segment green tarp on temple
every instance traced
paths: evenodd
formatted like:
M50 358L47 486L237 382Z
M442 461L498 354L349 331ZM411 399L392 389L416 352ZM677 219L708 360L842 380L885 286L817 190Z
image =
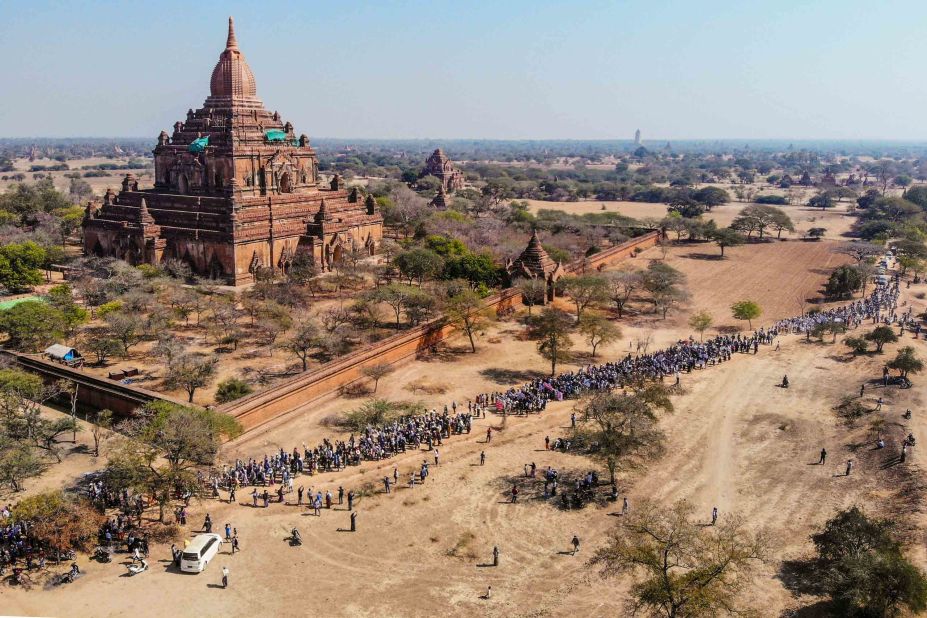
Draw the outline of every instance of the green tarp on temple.
M209 136L195 139L188 147L188 151L193 152L201 152L205 150L209 143Z
M277 142L281 142L286 141L286 133L282 130L269 130L265 132L265 136L268 141Z

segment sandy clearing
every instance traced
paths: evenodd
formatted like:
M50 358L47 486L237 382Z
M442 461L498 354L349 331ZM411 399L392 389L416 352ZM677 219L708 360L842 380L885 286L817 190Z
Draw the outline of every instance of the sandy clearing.
M135 616L220 614L231 616L319 611L338 616L454 616L623 615L627 581L603 582L583 565L616 522L611 506L563 512L540 500L529 500L527 484L518 505L507 504L504 493L528 462L578 473L594 466L582 456L543 451L543 436L565 435L572 402L553 404L544 415L510 419L489 445L482 443L487 425L499 426L502 419L477 420L472 435L453 438L440 447L442 461L424 485L360 499L358 534L337 531L348 525L348 514L338 508L315 519L294 506L273 505L267 510L207 501L191 507L191 528L197 528L207 510L219 526L229 520L241 533L243 554L220 558L232 571L232 588L217 590L220 561L200 576L183 576L165 570L166 547L155 547L151 572L132 579L117 577L125 571L119 564L85 566L89 575L63 590L25 592L4 587L0 592L5 612L43 615L104 616ZM723 517L734 511L773 534L772 559L751 588L748 600L769 616L807 601L793 599L775 575L781 561L809 551L808 535L838 507L856 503L880 512L892 507L897 468L880 469L907 430L923 439L922 407L927 390L921 377L911 390L869 390L865 402L884 394L888 451L873 451L865 444L853 454L848 445L872 439L866 422L851 430L838 423L831 409L841 395L857 392L862 379L875 377L896 346L879 355L848 362L842 345L809 344L796 337L785 337L780 353L766 346L758 355L736 355L732 362L682 377L686 393L675 400L676 410L661 421L667 436L666 455L643 470L627 473L619 486L635 505L645 498L666 502L689 498L706 520L717 505ZM833 255L825 243L788 242L737 248L728 262L685 258L691 247L672 248L666 258L688 272L698 305L723 310L748 287L768 309L763 322L796 312L788 297L823 279L821 261ZM421 397L436 406L502 382L524 380L524 372L546 370L529 341L517 341L518 326L506 321L479 338L480 352L409 362L380 384L382 396L412 398L403 385L420 378L448 384L447 394ZM225 456L254 456L333 433L319 424L320 420L357 402L338 399L301 411L227 445ZM396 465L404 475L429 454L422 452L299 481L317 491L377 482ZM660 343L688 334L685 311L664 322L643 312L625 321L626 339L602 353L606 359L621 355L637 329L651 329ZM283 539L295 524L306 539L303 548L290 548ZM580 556L563 555L574 532L584 540ZM851 478L835 476L850 455L857 463ZM483 567L497 544L503 558L499 568ZM826 466L812 466L822 445L831 453ZM916 448L907 464L919 474L923 458ZM927 355L924 343L907 335L903 343ZM899 414L908 406L915 410L914 421L902 425ZM794 386L786 391L774 386L787 372ZM491 583L494 598L487 602L478 598ZM486 466L477 464L481 450L488 452ZM924 565L924 552L919 547L913 556ZM497 335L507 343L489 343Z
M529 210L535 214L543 209L558 210L572 214L581 214L603 212L602 206L605 205L604 212L618 212L631 218L661 218L667 214L667 207L663 204L623 201L600 201L556 202L537 200L526 200L529 204ZM803 206L785 206L781 207L789 215L796 227L796 233L790 236L799 237L811 227L824 227L827 231L824 238L842 239L850 230L855 218L847 212L848 203L844 202L834 208L824 211ZM729 226L732 221L747 204L735 202L731 202L714 208L705 216L723 227Z

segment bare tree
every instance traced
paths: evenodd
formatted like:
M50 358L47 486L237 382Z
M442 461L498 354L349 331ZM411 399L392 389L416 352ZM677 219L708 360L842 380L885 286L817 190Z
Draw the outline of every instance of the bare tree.
M629 270L619 270L608 273L606 277L608 282L609 294L609 298L614 305L619 318L623 317L623 313L627 303L635 292L643 287L643 278L640 272Z
M832 250L836 253L847 255L853 258L859 265L868 258L878 255L883 251L880 247L872 243L857 241L848 243L841 243Z
M318 327L314 322L306 320L296 324L292 335L286 343L284 347L295 354L302 361L302 371L306 371L308 367L308 360L311 350L317 347L319 343L320 335Z
M396 369L392 365L385 363L366 366L361 369L362 375L374 381L374 387L373 392L377 393L378 384L381 379L392 373Z
M207 357L190 353L184 353L174 357L168 366L168 372L164 383L170 388L180 388L188 394L188 402L192 403L195 392L199 389L208 386L215 378L218 359L214 357Z

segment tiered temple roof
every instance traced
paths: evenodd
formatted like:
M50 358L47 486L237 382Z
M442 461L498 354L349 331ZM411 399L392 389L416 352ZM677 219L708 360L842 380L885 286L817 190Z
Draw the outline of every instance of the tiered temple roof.
M269 112L257 95L255 78L238 46L233 19L229 18L227 42L210 77L210 92L201 109L187 111L186 120L175 122L172 133L161 131L154 152L155 166L154 189L140 190L134 176L127 176L118 195L108 190L101 209L89 212L85 220L85 251L155 264L170 258L188 261L195 272L243 283L251 280L255 267L284 268L297 252L308 252L322 269L339 260L345 251L363 246L372 253L382 236L382 218L374 201L372 208L354 192L347 191L337 175L328 186L319 184L318 159L305 134L297 136L290 122L284 122L278 112Z
M538 233L535 229L526 248L515 260L510 261L507 267L507 271L512 279L520 277L545 279L558 278L563 274L562 265L551 258L542 245Z

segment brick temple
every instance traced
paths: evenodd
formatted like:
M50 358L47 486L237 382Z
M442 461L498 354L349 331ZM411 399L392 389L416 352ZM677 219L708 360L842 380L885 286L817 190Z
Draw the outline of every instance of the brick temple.
M534 279L544 282L546 287L545 301L553 301L556 293L556 282L565 275L565 270L560 262L554 261L543 247L535 228L525 250L514 260L509 260L506 266L506 270L512 283L516 283L520 279Z
M465 184L465 180L463 172L455 167L450 159L443 153L442 149L438 148L430 156L426 161L425 166L421 172L421 176L433 175L441 181L444 192L448 194L463 188Z
M298 254L306 254L321 270L329 270L349 252L360 251L373 255L382 239L383 219L373 198L345 188L337 175L329 182L320 182L317 156L305 134L297 135L291 123L283 121L279 113L267 111L257 95L254 76L239 48L230 17L227 42L211 75L210 94L201 109L187 111L186 120L175 122L172 134L162 131L154 151L155 171L154 188L141 190L133 174L126 175L118 194L108 189L99 208L88 207L84 223L84 251L89 255L118 257L134 264L160 264L172 258L188 263L195 273L237 285L252 282L257 269L268 268L285 272Z

